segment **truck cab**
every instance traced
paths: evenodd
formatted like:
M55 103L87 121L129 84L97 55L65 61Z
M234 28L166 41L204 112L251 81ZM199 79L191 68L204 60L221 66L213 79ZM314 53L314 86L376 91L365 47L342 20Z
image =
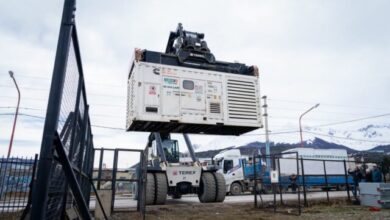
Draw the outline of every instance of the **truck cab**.
M243 163L249 158L245 156L242 156L239 149L232 149L226 150L221 152L215 156L214 155L214 160L217 164L219 166L219 170L217 172L221 173L224 176L226 184L226 192L227 192L233 195L238 195L242 193L247 188L244 180Z
M177 140L169 139L163 139L162 142L162 147L166 158L166 162L171 164L174 163L178 164L180 162L180 158L179 145ZM158 152L156 141L157 140L152 140L152 145L148 153L149 153L148 157L150 162L151 162L153 167L158 167L160 166L161 158Z

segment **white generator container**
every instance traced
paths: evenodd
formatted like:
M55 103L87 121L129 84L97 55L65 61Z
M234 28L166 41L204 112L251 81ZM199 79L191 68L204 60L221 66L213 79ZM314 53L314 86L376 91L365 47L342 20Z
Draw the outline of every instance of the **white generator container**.
M158 132L163 131L173 133L197 133L227 135L239 135L262 127L259 82L258 76L235 74L192 68L144 62L134 60L129 74L128 85L127 131L139 131Z

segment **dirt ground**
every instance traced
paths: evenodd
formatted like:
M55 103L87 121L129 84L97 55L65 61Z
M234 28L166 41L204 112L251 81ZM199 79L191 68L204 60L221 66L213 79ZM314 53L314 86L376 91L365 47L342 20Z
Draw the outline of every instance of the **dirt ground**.
M283 220L294 220L292 219L307 220L311 219L320 220L342 219L346 220L350 219L357 220L364 220L368 219L373 220L383 220L390 219L390 210L369 211L369 207L365 207L356 205L349 204L343 201L335 201L332 205L321 203L312 204L307 208L303 208L300 216L294 215L298 213L298 208L278 207L278 213L274 213L272 208L258 209L254 207L253 203L243 203L237 204L227 203L217 204L219 203L203 204L184 204L156 206L147 207L146 220L182 220L186 219L191 220L207 219L216 220L233 220L237 219L262 220L268 219ZM140 219L136 213L122 212L117 212L111 218L117 220L134 219Z

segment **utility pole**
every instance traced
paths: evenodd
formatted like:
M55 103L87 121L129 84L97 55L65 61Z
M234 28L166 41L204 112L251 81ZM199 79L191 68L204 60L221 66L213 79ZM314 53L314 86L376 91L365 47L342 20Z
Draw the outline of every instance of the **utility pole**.
M313 106L302 114L299 119L300 134L301 144L302 149L304 146L302 132L302 128L301 121L303 116L312 110L316 108L321 104L319 103L317 103L317 104Z
M9 158L10 157L13 143L14 136L16 125L18 115L20 100L20 91L16 81L14 77L14 73L11 71L9 71L9 74L10 76L13 80L17 90L18 94L18 100L15 114L14 119L13 127L11 135L9 147L8 152L7 158Z
M268 123L267 102L267 96L264 96L262 97L264 104L262 107L264 108L264 115L263 113L264 119L265 130L266 144L266 165L267 163L266 169L269 173L271 164L270 151L269 136Z

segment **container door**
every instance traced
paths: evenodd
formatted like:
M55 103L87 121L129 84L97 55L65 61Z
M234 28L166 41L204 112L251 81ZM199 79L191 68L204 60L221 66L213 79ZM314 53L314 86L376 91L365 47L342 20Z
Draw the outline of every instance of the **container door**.
M162 79L162 87L163 85L162 92L162 115L165 116L176 116L178 117L180 113L180 82L178 78L169 76L163 76Z

